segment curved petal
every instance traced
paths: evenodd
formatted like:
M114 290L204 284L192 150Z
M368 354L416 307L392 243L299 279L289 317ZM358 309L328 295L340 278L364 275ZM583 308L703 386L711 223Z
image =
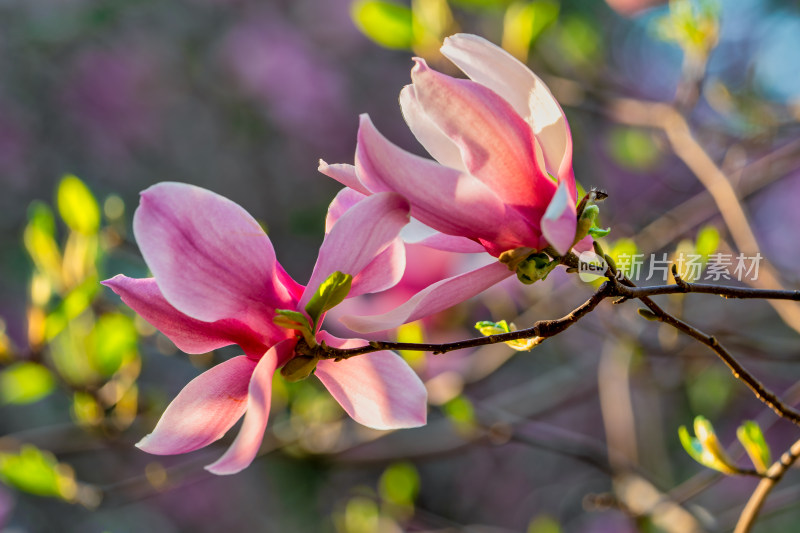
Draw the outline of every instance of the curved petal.
M353 279L348 298L364 294L374 293L386 290L394 286L402 279L406 265L406 251L404 242L397 237L390 245L379 254L357 275Z
M527 219L516 210L507 208L494 192L474 177L406 152L390 142L377 131L367 115L362 114L356 151L356 169L364 183L373 191L395 191L409 200L413 217L430 227L447 234L476 239L482 238L506 249L523 246L532 241L538 242L538 236Z
M553 197L541 222L542 234L560 255L565 255L573 244L577 227L576 208L573 202L570 198L566 181L559 185L556 193Z
M444 251L464 253L477 253L485 251L485 248L480 244L468 238L448 235L441 233L437 233L414 243L415 244L420 244L426 247Z
M340 217L351 208L366 197L365 195L348 187L341 189L329 206L326 217L325 234L329 233L333 226Z
M319 162L318 171L332 178L349 188L359 192L365 195L369 195L370 191L362 184L357 174L353 165L345 164L336 164L330 165L320 158Z
M390 351L379 351L336 362L322 359L317 365L315 374L337 401L354 420L366 426L381 430L417 427L425 424L427 416L427 392L420 378L398 354ZM320 332L319 337L331 346L339 348L351 348L365 345L367 341L359 339L339 339L325 332Z
M562 109L543 81L526 66L502 48L479 36L468 34L457 34L445 39L441 52L473 80L497 93L511 105L519 115L529 122L542 148L547 170L559 177L559 182L566 179L574 199L576 194L572 169L572 142L567 121Z
M387 330L412 321L420 319L453 306L470 298L514 274L503 263L493 262L487 266L434 283L416 294L403 304L388 312L380 315L366 316L346 316L339 319L345 326L354 331L364 333Z
M396 239L401 229L409 222L409 204L400 194L386 192L370 196L358 203L341 216L325 238L320 248L317 261L305 292L297 308L302 308L330 274L337 271L356 276Z
M277 278L275 254L270 241L257 222L239 205L210 191L186 184L160 183L142 192L140 204L134 216L134 232L145 260L152 272L164 297L177 309L193 318L208 322L233 317L238 318L255 329L271 323L274 307L293 307L290 293Z
M399 100L403 116L412 133L433 158L441 164L461 171L466 172L460 149L434 122L430 120L417 100L413 86L407 85L401 91Z
M488 186L507 204L526 208L534 219L539 219L556 187L543 170L536 165L535 140L530 127L508 102L486 87L473 81L453 78L430 69L423 59L417 59L411 74L416 97L428 118L459 146L464 163L469 172Z
M203 353L236 343L250 356L256 358L261 356L269 346L287 337L287 331L270 324L267 329L272 333L267 337L254 331L245 324L235 319L225 319L213 322L204 322L189 317L178 311L166 301L153 278L136 279L117 274L114 278L101 282L120 296L122 301L165 335L183 352L194 354Z
M277 368L291 356L296 343L296 339L288 339L271 348L261 359L253 370L247 393L246 412L242 426L235 440L222 457L215 462L205 467L209 471L215 474L222 475L234 474L249 466L257 454L262 442L268 419L271 402L271 390L273 375Z
M248 383L256 365L255 361L245 356L238 356L217 365L203 373L188 383L166 409L152 433L144 437L136 446L148 453L159 455L169 455L190 452L205 446L221 438L241 417L246 407Z

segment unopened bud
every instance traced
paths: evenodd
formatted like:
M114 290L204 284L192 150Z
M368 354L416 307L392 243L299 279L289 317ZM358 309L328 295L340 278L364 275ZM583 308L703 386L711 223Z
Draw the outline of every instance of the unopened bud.
M288 361L281 369L281 374L283 378L290 382L295 382L303 380L309 377L315 370L318 360L316 357L298 355Z

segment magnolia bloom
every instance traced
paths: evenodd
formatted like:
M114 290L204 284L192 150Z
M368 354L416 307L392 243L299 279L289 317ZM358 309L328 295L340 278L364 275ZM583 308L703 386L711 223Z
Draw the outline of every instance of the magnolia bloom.
M368 116L362 114L354 165L320 163L320 171L365 196L390 190L402 194L411 203L411 216L439 232L426 240L424 244L444 250L473 253L485 251L502 261L433 285L387 315L346 319L345 324L357 331L378 331L410 321L458 303L513 274L514 261L551 246L558 254L567 254L577 238L576 187L572 166L572 141L564 113L544 83L523 64L498 46L474 35L460 34L447 38L440 51L471 78L458 80L430 69L423 59L417 58L411 72L412 82L400 92L400 105L409 128L436 161L415 156L392 144L376 130ZM583 249L591 240L579 243Z
M244 414L244 422L235 440L220 459L205 468L216 474L233 474L251 464L261 444L269 412L273 373L294 357L297 332L275 325L276 310L303 311L322 282L336 271L354 276L348 297L389 288L400 280L405 262L403 245L396 236L408 221L408 203L396 193L377 194L361 201L334 205L328 215L328 230L307 288L294 281L276 260L271 242L256 221L240 205L207 190L186 184L160 183L144 191L134 218L134 234L153 278L134 279L119 275L104 282L138 313L187 353L203 353L235 343L246 353L215 366L190 382L168 406L152 433L136 445L144 451L159 455L187 453L219 440ZM353 419L367 426L382 429L422 426L426 419L426 391L420 379L395 352L381 351L337 362L320 359L314 373ZM347 348L365 345L361 339L337 339L315 325L313 336L331 346Z

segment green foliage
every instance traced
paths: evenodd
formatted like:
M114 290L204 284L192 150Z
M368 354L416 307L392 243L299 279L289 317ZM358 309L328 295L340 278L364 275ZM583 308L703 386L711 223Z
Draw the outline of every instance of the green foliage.
M510 4L504 13L503 28L502 47L521 60L526 60L531 46L546 28L556 21L559 11L559 4L547 0L537 0L533 1L517 1Z
M548 515L539 515L528 525L527 533L561 533L562 530L558 521Z
M413 464L408 462L393 463L385 470L380 479L379 484L379 493L383 500L398 506L412 506L417 496L420 486L419 474Z
M72 471L64 465L59 464L51 454L44 452L33 446L27 445L22 447L18 453L0 453L0 479L5 483L22 491L39 496L53 497L66 500L71 500L76 496L77 488Z
M37 363L24 361L12 364L0 373L0 402L7 404L26 404L35 402L49 395L54 389L56 384L52 373L45 367Z
M686 53L695 56L706 56L717 43L720 25L719 20L719 5L711 0L671 0L669 14L656 21L656 33L663 40L677 43Z
M444 412L454 425L463 429L472 429L476 422L474 409L472 403L464 396L460 395L447 402L443 407Z
M617 164L628 169L641 172L652 169L659 161L661 153L651 134L640 129L627 127L615 127L611 132L608 138L607 145L608 152Z
M92 349L89 353L89 361L93 368L104 377L110 377L121 368L124 362L136 357L138 336L133 320L128 316L118 313L111 313L100 316L94 326L90 340Z
M100 208L92 193L80 179L73 175L67 175L62 178L57 191L57 202L59 214L69 228L76 232L86 235L93 235L98 231L100 222Z
M374 500L363 497L354 497L348 501L344 512L342 533L374 533L380 531L380 511L378 505Z
M413 17L411 9L401 4L383 0L358 0L351 5L351 16L358 27L367 37L383 47L394 49L410 49L414 42L414 32Z

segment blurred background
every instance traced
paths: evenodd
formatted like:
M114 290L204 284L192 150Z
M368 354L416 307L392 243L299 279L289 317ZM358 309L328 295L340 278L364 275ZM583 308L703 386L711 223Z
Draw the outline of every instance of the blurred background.
M600 223L613 229L603 243L612 255L662 253L761 253L775 283L799 289L800 166L800 8L794 0L729 0L667 3L656 0L414 0L410 2L331 0L134 0L7 0L0 3L0 475L0 532L171 532L256 531L351 533L425 531L562 533L729 531L758 480L724 476L694 462L680 445L677 429L703 414L743 467L748 461L735 443L736 428L748 418L759 421L775 457L797 438L797 428L768 412L709 351L635 315L635 305L602 305L591 317L528 353L502 345L443 355L403 354L428 385L431 405L427 427L391 433L371 431L352 422L314 379L291 385L276 379L270 423L261 456L242 474L217 478L201 468L220 456L236 432L201 451L174 457L149 456L135 448L179 390L201 371L239 352L236 347L187 357L97 283L120 272L136 278L148 275L130 229L139 191L162 180L182 181L211 189L241 204L267 227L280 261L297 281L307 280L323 235L325 210L340 185L316 172L317 160L352 163L359 113L368 112L383 134L407 149L424 155L403 122L396 99L416 54L453 76L458 72L437 53L443 37L459 31L477 33L503 46L544 78L566 110L575 144L574 168L581 185L607 190ZM721 339L768 386L792 404L800 401L796 309L778 312L765 302L734 302L699 295L666 297L663 305ZM530 287L511 280L458 308L377 338L438 342L475 336L474 321L507 319L520 327L565 314L588 297L593 287L560 272ZM760 248L729 229L695 171L646 102L672 103L741 199ZM429 283L469 268L468 258L410 247L411 267L399 290L354 304L369 315L394 305ZM786 532L800 527L800 476L790 472L768 501L757 532Z

